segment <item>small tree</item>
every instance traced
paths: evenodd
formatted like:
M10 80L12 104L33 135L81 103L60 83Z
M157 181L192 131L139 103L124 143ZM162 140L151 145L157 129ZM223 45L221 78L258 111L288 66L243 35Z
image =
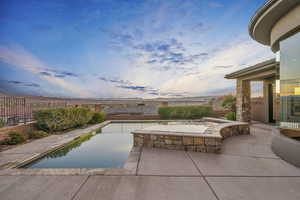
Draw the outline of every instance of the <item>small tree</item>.
M236 100L235 96L234 96L230 94L228 95L224 95L222 105L222 107L229 111L225 116L226 119L235 121L236 119Z
M231 94L227 95L224 95L222 105L223 108L232 112L236 112L236 97Z

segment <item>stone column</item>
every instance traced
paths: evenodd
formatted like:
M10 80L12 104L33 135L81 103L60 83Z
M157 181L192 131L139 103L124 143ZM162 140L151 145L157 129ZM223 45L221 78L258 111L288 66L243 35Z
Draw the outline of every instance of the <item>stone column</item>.
M237 79L237 84L236 105L236 109L237 121L246 122L250 122L251 120L251 92L250 81Z

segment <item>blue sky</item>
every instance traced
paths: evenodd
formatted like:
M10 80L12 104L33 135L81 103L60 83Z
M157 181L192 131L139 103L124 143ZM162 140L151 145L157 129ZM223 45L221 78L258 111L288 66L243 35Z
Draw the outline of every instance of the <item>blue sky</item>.
M274 56L269 49L251 40L247 32L248 22L255 11L266 1L264 0L132 0L28 0L24 1L14 0L2 0L0 11L0 92L65 97L85 97L98 98L139 97L148 98L213 95L217 95L234 92L235 82L223 78L225 74L264 60Z

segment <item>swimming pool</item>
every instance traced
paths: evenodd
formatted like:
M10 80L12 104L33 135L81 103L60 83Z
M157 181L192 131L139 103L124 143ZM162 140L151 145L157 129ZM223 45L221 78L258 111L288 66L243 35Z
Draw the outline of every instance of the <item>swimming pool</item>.
M160 123L112 123L100 129L102 131L97 133L95 132L86 134L64 146L64 147L49 153L45 156L24 166L23 168L122 168L127 159L133 144L133 139L130 133L131 132L138 129L142 129L151 126L157 125Z

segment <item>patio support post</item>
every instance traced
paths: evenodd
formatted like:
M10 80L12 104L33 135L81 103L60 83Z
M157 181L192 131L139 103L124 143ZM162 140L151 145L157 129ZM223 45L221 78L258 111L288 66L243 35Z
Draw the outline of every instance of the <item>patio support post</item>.
M251 91L250 82L249 80L245 80L237 79L237 88L236 93L237 91L236 98L236 109L237 121L244 122L250 122L251 120Z

